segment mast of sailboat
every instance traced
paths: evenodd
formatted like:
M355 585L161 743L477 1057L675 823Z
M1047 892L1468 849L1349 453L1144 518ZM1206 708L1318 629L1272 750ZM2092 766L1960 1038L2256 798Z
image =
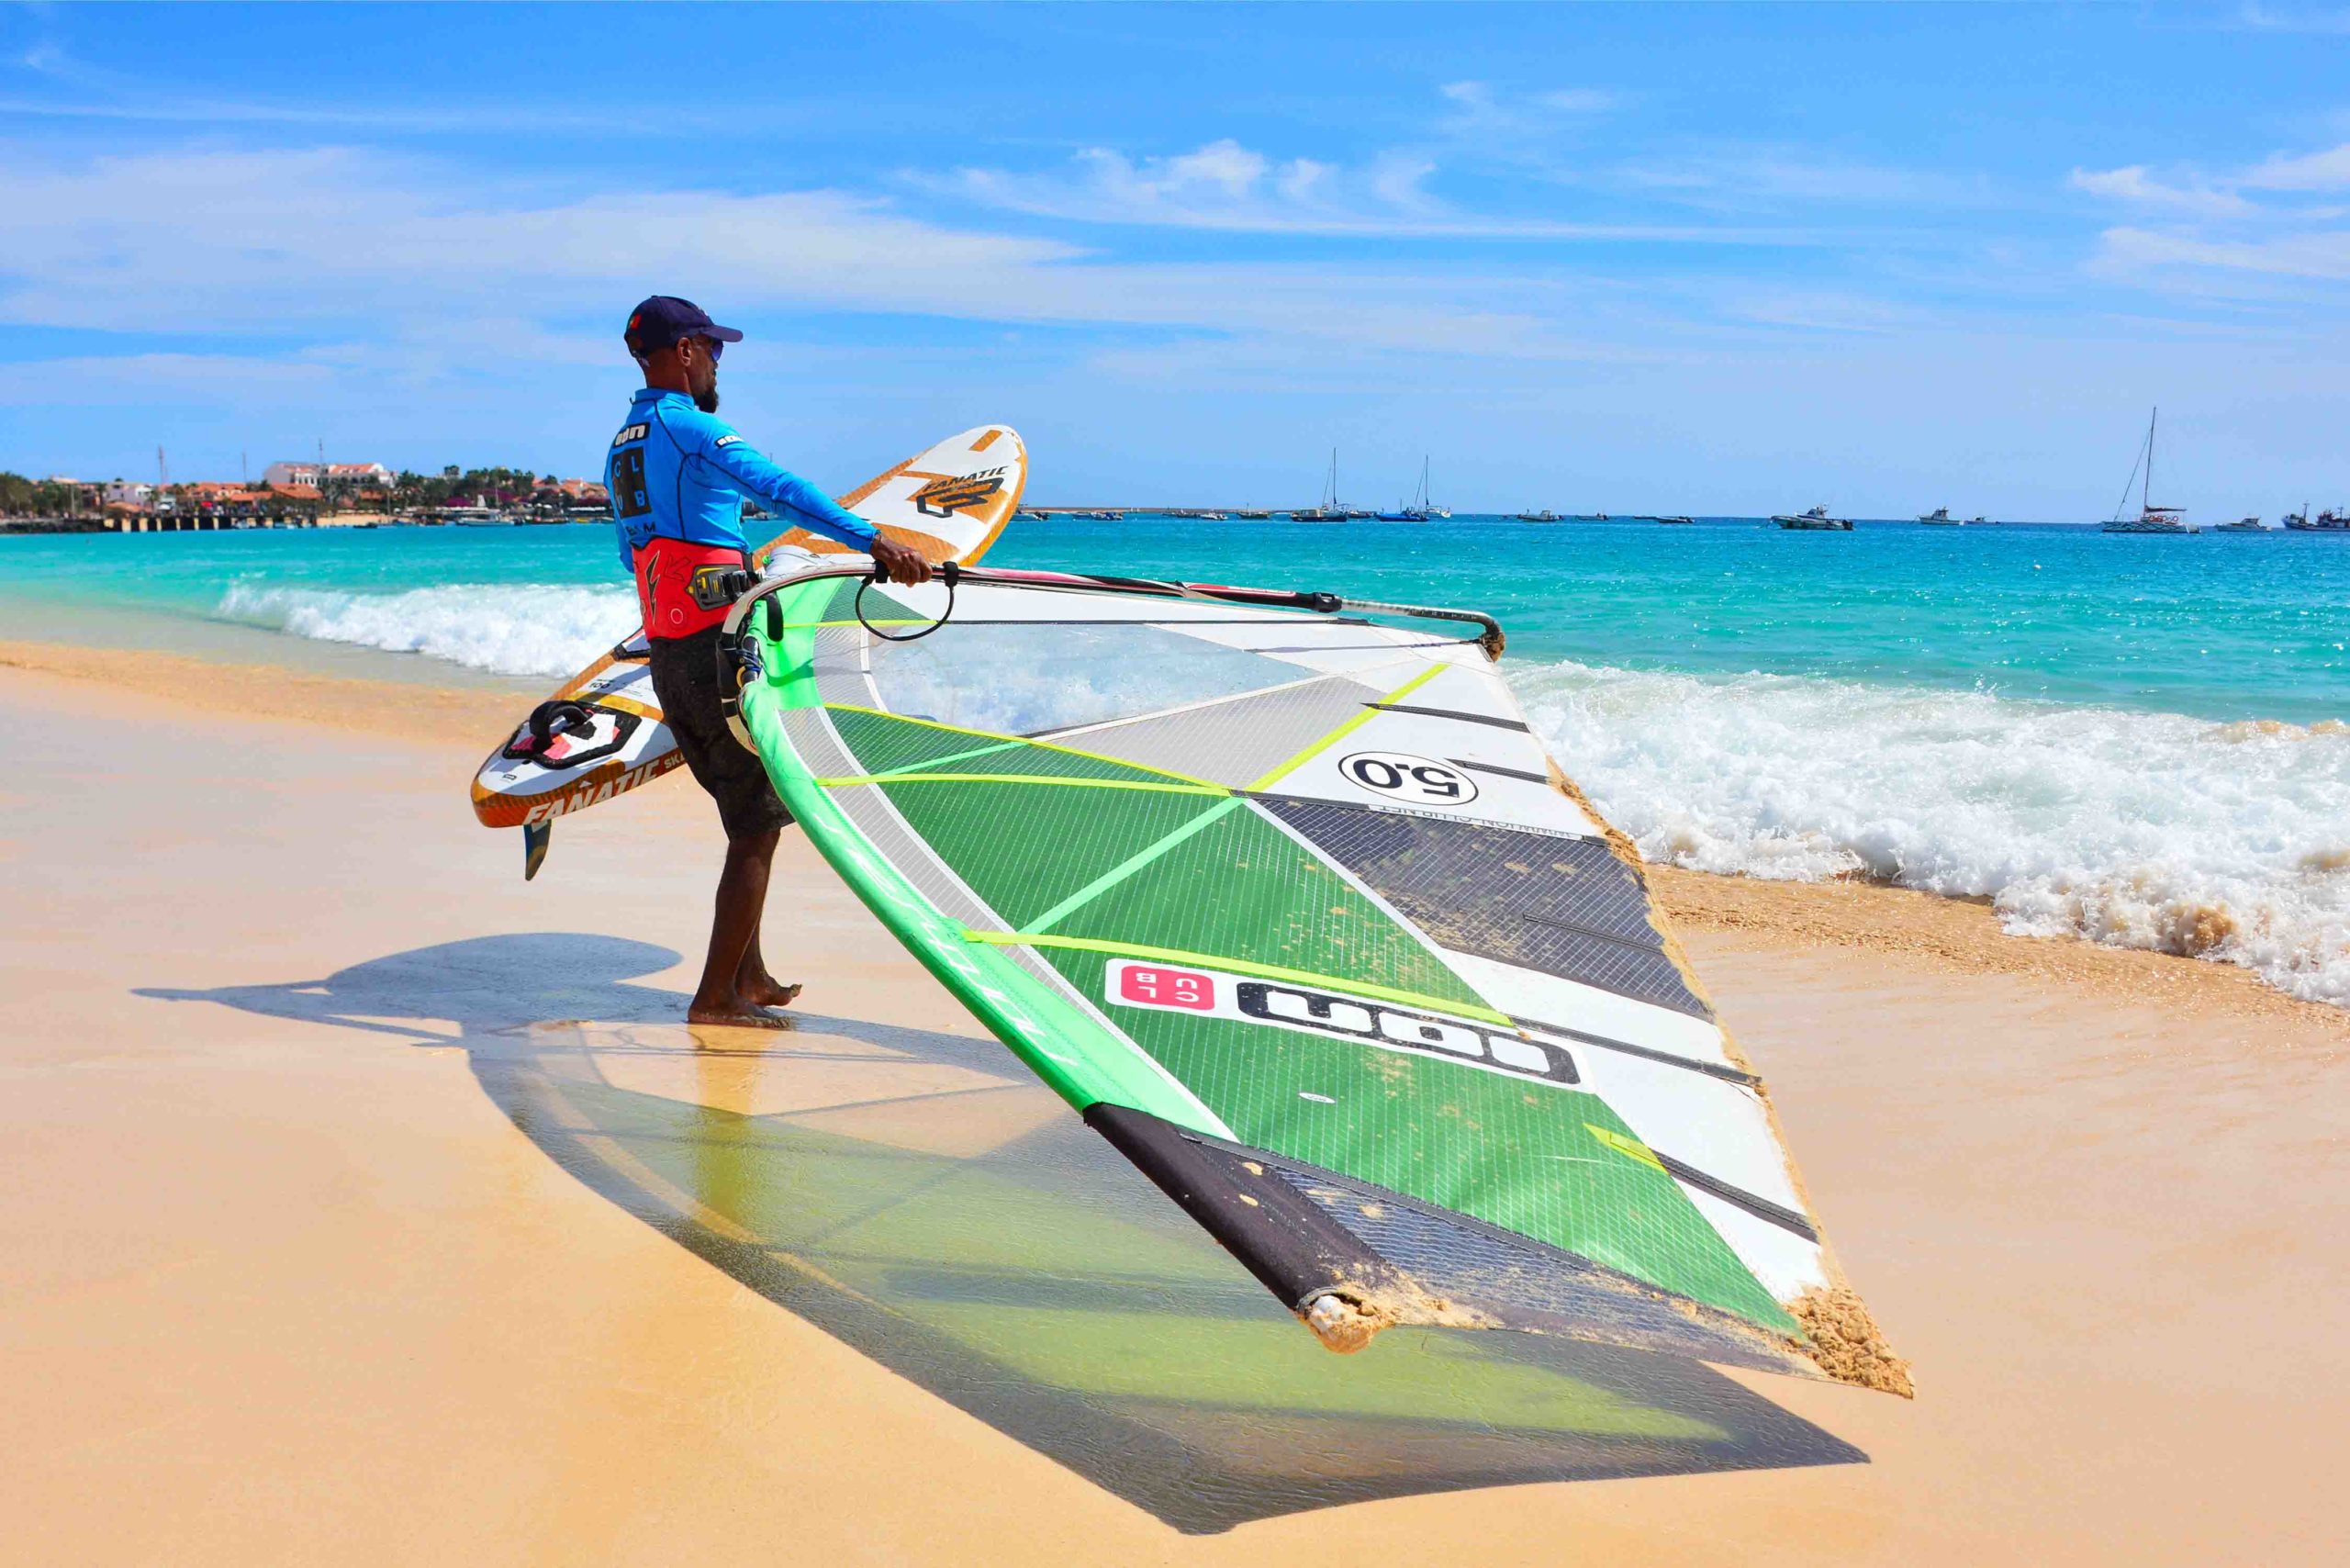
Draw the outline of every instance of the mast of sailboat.
M2111 521L2119 522L2122 518L2126 508L2129 484L2139 480L2142 466L2150 465L2154 426L2153 420L2150 416L2149 433L2139 453L2133 455L2133 464L2113 511ZM2147 491L2142 491L2142 517L2143 505ZM2147 487L2150 492L2150 476Z
M2154 463L2155 432L2159 410L2155 405L2151 412L2144 466L2145 470L2143 485L2142 488L2142 517L2150 510L2151 475Z

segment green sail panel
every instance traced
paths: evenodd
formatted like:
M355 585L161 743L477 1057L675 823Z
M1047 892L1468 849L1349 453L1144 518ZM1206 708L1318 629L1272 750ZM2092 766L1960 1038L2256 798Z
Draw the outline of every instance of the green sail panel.
M1667 944L1636 865L1617 858L1595 816L1562 789L1483 652L1415 630L1265 611L1208 614L1118 596L962 586L951 614L916 644L890 641L894 626L937 621L947 608L930 588L868 594L860 627L852 592L829 580L781 589L779 616L748 615L740 723L812 841L888 926L1013 1050L1327 1341L1345 1349L1392 1321L1517 1327L1816 1375L1808 1303L1841 1290L1758 1089ZM1121 624L1136 629L1133 661L1103 661Z

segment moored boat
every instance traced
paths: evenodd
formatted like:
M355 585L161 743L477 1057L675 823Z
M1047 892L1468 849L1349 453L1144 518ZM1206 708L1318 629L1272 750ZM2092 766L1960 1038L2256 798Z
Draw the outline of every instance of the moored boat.
M1434 506L1428 498L1428 458L1424 456L1423 473L1418 489L1411 501L1401 504L1395 511L1377 513L1378 520L1385 521L1426 521L1435 517L1449 518L1449 511Z
M2148 432L2130 477L2134 480L2143 477L2139 514L2135 519L2123 516L2121 507L2117 507L2116 515L2101 525L2101 532L2109 533L2155 534L2177 535L2193 533L2197 531L2185 523L2182 508L2153 505L2150 500L2151 482L2158 408L2151 414ZM2122 499L2125 504L2130 481L2125 481Z
M1830 517L1825 505L1818 505L1800 514L1774 514L1771 521L1783 529L1799 531L1832 531L1852 532L1852 526L1851 520Z
M1369 517L1373 514L1347 508L1337 498L1337 450L1334 447L1331 454L1329 470L1323 498L1315 507L1295 510L1290 514L1295 521L1338 522L1360 517Z

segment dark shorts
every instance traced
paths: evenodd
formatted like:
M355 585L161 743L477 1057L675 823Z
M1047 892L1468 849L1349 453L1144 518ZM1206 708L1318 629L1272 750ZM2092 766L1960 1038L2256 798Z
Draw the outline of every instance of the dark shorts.
M682 638L650 638L652 683L665 718L694 778L715 801L729 839L749 838L779 829L791 821L757 755L739 743L726 725L721 707L716 647L722 628L712 626Z

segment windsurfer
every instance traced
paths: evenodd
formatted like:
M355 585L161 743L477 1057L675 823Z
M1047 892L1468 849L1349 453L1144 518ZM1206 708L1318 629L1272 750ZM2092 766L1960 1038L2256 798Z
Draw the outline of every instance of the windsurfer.
M650 646L653 688L689 770L715 801L728 838L704 969L688 1012L688 1022L779 1027L785 1021L768 1009L789 1004L801 987L776 980L763 961L760 930L773 854L789 816L758 759L736 744L725 727L719 701L716 641L733 596L725 578L755 565L741 525L744 497L825 536L866 549L890 580L909 584L928 580L933 566L917 550L880 536L870 523L837 505L816 486L776 465L714 415L720 403L715 374L724 345L743 338L685 299L655 295L632 311L624 337L645 376L608 455L606 475L622 564L635 578Z

